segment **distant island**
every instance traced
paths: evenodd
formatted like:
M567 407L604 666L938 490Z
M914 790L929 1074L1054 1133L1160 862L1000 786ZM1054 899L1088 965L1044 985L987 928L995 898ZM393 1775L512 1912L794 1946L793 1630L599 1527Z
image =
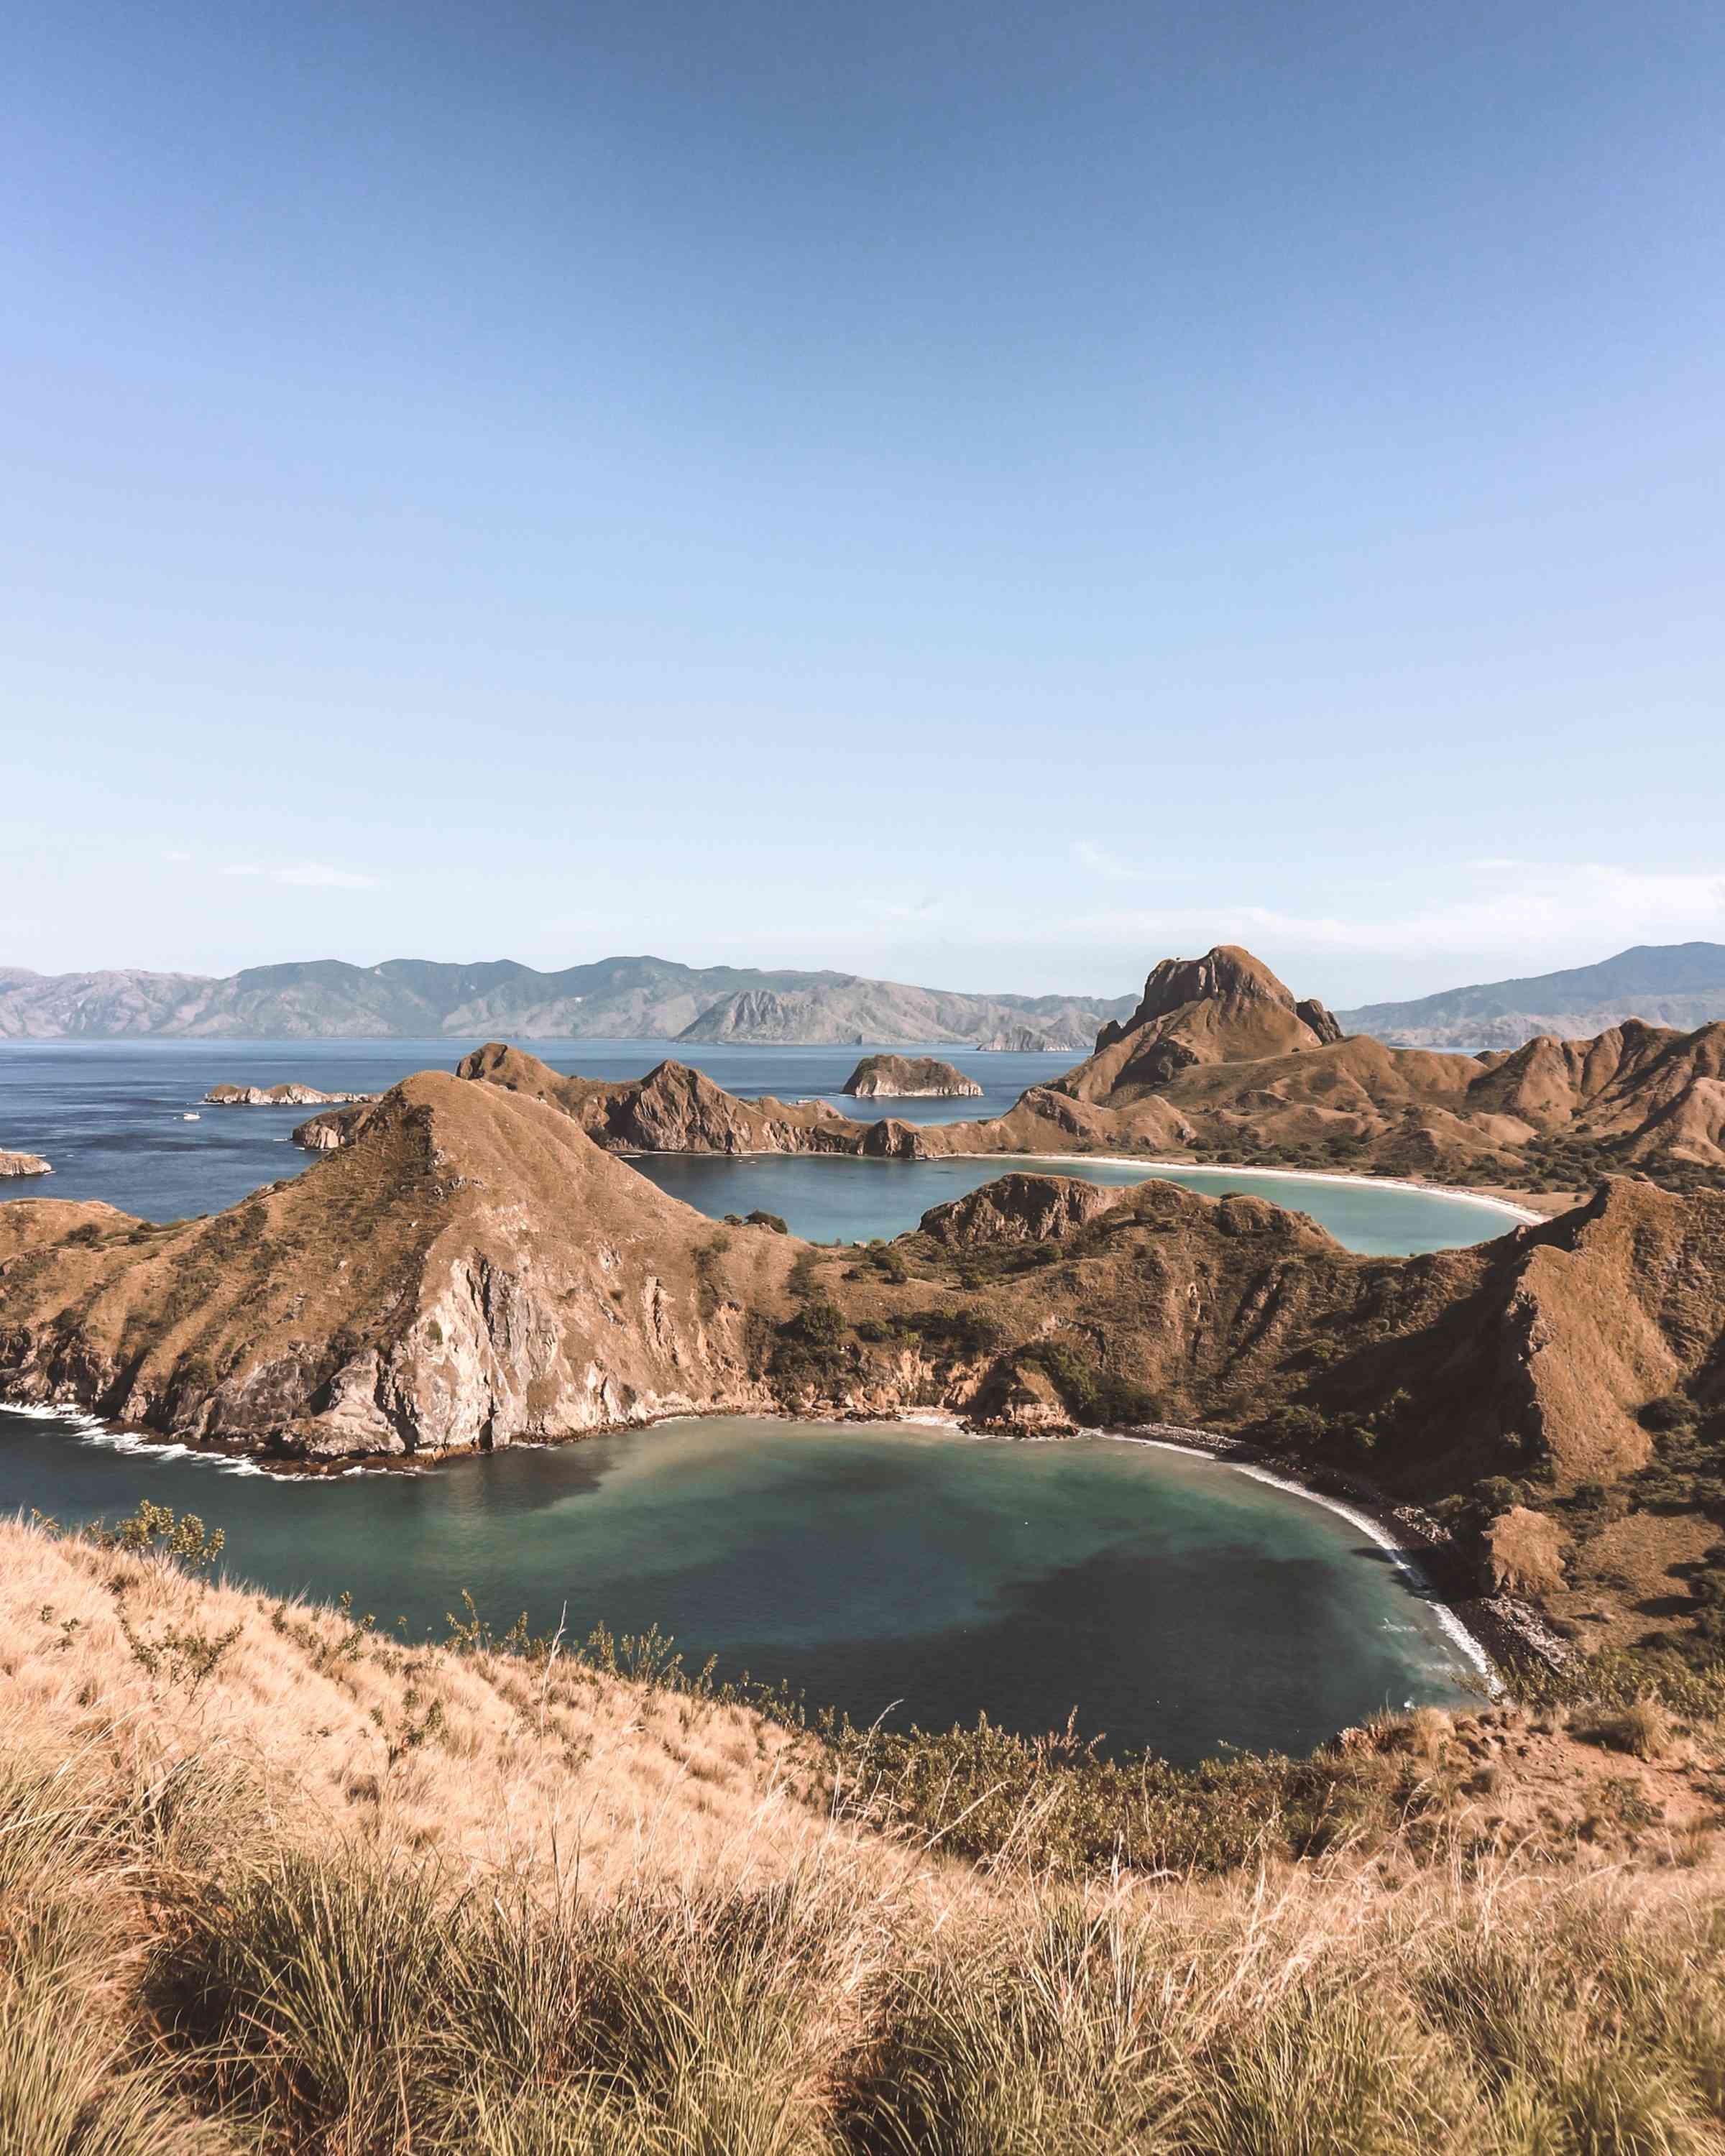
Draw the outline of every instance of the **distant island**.
M203 1097L203 1104L232 1107L321 1106L361 1103L377 1098L374 1093L326 1091L300 1082L288 1081L267 1086L244 1086L229 1083L216 1084Z
M0 1151L0 1178L18 1178L49 1174L53 1172L51 1165L45 1158L32 1153L13 1151Z
M909 1058L891 1055L874 1055L861 1060L840 1090L848 1096L861 1098L894 1097L982 1097L984 1088L947 1062L932 1057Z

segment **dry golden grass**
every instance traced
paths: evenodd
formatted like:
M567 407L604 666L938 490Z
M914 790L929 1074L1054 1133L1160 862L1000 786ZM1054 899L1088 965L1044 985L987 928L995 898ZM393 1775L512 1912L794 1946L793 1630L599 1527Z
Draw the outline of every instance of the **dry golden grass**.
M632 1686L562 1655L542 1671L506 1654L408 1648L364 1631L336 1610L270 1599L192 1578L160 1558L110 1553L13 1525L0 1527L0 1745L87 1762L104 1773L148 1784L192 1759L228 1762L299 1815L307 1834L350 1836L376 1848L430 1853L455 1869L525 1872L550 1864L600 1892L644 1879L683 1885L716 1877L764 1884L807 1862L834 1830L807 1799L814 1778L809 1743L748 1710Z
M1040 1865L1031 1814L1000 1831L1004 1861L972 1869L905 1829L889 1837L833 1823L827 1756L750 1712L542 1656L399 1647L333 1612L282 1604L192 1578L172 1563L11 1526L0 1532L0 2156L1725 2156L1725 1885L1705 1837L1652 1815L1710 1767L1676 1768L1667 1722L1626 1709L1622 1732L1505 1709L1376 1724L1334 1755L1363 1786L1448 1791L1421 1834L1373 1831L1301 1864L1265 1847L1214 1876ZM1539 1809L1565 1764L1637 1778L1645 1833L1609 1845L1539 1831ZM1526 1799L1507 1845L1480 1829Z

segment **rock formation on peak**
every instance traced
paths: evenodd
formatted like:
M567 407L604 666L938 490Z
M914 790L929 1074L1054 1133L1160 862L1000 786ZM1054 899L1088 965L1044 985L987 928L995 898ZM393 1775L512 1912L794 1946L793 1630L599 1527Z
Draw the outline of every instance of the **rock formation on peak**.
M1064 1175L1018 1172L1009 1173L964 1196L931 1209L922 1216L918 1232L946 1246L956 1249L1009 1242L1040 1243L1068 1235L1124 1200L1127 1190Z
M840 1090L855 1097L980 1097L984 1089L949 1062L930 1056L915 1058L881 1054L862 1058Z
M20 1178L45 1175L53 1173L51 1163L41 1156L23 1152L0 1151L0 1178Z
M1189 1147L1228 1161L1289 1168L1360 1168L1440 1181L1576 1191L1605 1173L1637 1170L1677 1188L1705 1187L1725 1168L1725 1022L1686 1034L1630 1020L1584 1043L1538 1038L1512 1051L1475 1057L1389 1047L1365 1034L1342 1035L1336 1019L1316 999L1298 1000L1261 961L1229 946L1196 959L1166 959L1153 969L1132 1017L1101 1029L1096 1053L1063 1076L1027 1091L1005 1116L986 1122L922 1127L916 1152L1166 1152Z
M1299 1002L1267 966L1240 947L1218 946L1199 959L1163 959L1147 977L1142 998L1131 1018L1101 1028L1091 1060L1057 1084L1081 1097L1096 1098L1125 1087L1159 1086L1192 1064L1253 1060L1327 1045L1341 1039L1339 1025L1315 999Z

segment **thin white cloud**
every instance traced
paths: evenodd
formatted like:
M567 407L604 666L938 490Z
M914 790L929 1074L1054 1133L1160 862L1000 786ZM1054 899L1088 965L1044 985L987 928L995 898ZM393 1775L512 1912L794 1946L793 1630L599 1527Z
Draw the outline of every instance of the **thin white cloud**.
M1607 864L1545 864L1505 860L1466 864L1449 872L1448 880L1461 887L1436 903L1408 909L1366 909L1346 914L1307 914L1250 903L1224 901L1202 907L1123 909L1110 906L1048 925L1064 939L1090 937L1099 942L1201 947L1218 941L1260 943L1291 950L1416 957L1500 953L1512 971L1541 971L1548 963L1586 963L1630 945L1725 938L1725 871L1689 872L1641 870Z
M290 887L357 890L378 888L380 878L322 863L307 862L271 867L252 863L237 863L226 865L222 873L231 877L256 877Z
M166 863L175 865L190 864L193 857L190 852L181 850L168 850L162 853L162 859Z
M272 871L273 880L292 886L356 890L377 888L381 880L372 875L316 862L304 862Z

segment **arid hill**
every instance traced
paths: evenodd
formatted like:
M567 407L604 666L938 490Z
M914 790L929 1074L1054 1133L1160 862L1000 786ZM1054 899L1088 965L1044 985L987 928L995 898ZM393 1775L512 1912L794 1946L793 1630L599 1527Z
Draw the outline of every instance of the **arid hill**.
M773 1299L793 1259L787 1239L762 1226L732 1232L722 1266L698 1255L715 1240L711 1224L607 1155L564 1113L502 1089L424 1072L361 1110L350 1142L298 1178L268 1187L220 1216L157 1227L99 1205L13 1201L0 1209L0 1369L13 1398L77 1401L109 1417L224 1445L277 1445L319 1456L480 1445L526 1434L562 1435L685 1409L762 1404L769 1396L746 1367L744 1306Z
M932 1057L911 1058L878 1054L861 1059L840 1090L855 1097L979 1097L984 1088L947 1061Z

